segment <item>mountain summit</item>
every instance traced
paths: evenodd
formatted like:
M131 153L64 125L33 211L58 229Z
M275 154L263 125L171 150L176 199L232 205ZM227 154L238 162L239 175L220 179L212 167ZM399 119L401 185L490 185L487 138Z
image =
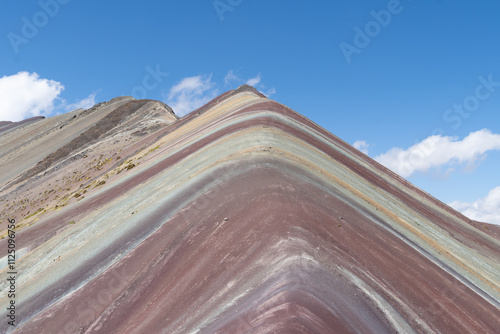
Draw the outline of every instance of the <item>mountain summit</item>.
M500 323L500 227L472 221L421 190L298 113L245 85L222 95L180 119L162 102L121 97L90 108L44 119L37 118L18 123L0 123L0 249L7 250L12 239L8 226L15 220L15 297L6 296L12 282L1 280L2 332L11 333L426 333L495 333ZM7 278L11 263L6 251L1 263ZM7 323L11 303L15 304L15 327Z

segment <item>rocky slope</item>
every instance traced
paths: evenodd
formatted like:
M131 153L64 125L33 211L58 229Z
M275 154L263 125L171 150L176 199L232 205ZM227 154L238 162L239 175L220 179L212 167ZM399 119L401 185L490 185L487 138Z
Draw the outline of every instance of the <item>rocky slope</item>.
M7 249L7 217L16 219L16 271L16 328L0 321L1 332L32 333L455 333L495 333L500 323L500 240L498 227L470 220L419 189L296 112L261 95L251 87L244 86L224 94L179 120L169 107L160 102L119 98L92 108L14 126L0 133L0 171L1 249ZM6 320L7 296L1 293L2 318ZM3 275L7 276L7 257L2 258ZM8 282L1 280L2 293L8 289Z

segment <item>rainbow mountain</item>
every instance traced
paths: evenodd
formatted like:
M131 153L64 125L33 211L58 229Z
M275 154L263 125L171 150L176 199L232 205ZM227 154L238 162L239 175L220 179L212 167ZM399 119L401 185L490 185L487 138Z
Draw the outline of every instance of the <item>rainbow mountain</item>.
M164 102L123 97L49 118L35 118L18 123L0 122L0 204L2 264L0 333L171 333L498 333L500 324L500 227L468 219L298 113L246 85L223 94L180 119ZM9 220L15 221L15 298L8 298L9 278ZM10 301L15 300L15 325L8 324Z

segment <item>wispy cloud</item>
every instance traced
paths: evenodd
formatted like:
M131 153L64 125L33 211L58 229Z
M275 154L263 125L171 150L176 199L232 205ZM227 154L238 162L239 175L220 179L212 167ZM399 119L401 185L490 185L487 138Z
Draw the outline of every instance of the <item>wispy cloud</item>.
M437 135L431 136L405 150L400 148L393 148L387 152L376 157L376 160L395 172L404 177L408 177L418 172L427 172L432 169L446 168L448 172L454 171L456 166L461 166L468 170L474 169L479 162L484 159L487 151L500 150L500 134L495 134L487 129L485 129L470 133L470 134L462 140L455 137Z
M59 82L53 80L41 79L37 73L19 72L17 74L0 78L0 120L19 121L30 117L43 115L48 116L54 108L54 105L60 94L64 90L64 86Z
M259 72L256 76L247 80L246 84L252 86L256 86L260 83L261 79L261 75Z
M233 70L231 70L225 75L224 80L224 82L226 86L231 84L234 82L238 83L242 81L237 75L236 76Z
M165 102L170 106L178 116L183 116L192 111L198 108L217 96L220 92L221 85L212 81L212 74L208 75L201 75L183 78L181 81L171 88L169 92L164 97ZM261 82L262 77L260 73L253 77L246 80L241 79L232 69L224 77L224 89L234 88L245 83L253 86L266 96L269 96L276 93L276 90L273 88L262 91L265 87Z
M365 154L368 154L368 150L370 146L370 144L363 140L357 140L357 141L353 143L353 147L354 147L360 151Z
M269 98L270 96L275 94L277 92L275 88L272 88L270 89L265 92L263 92L264 95Z
M179 116L183 116L203 105L218 95L218 91L215 87L215 83L211 81L212 75L207 76L197 75L199 76L188 77L183 79L177 84L171 88L167 97L166 102L174 111Z
M247 79L243 79L236 74L233 69L231 70L225 75L224 80L225 86L234 86L234 85L238 86L244 84L250 85L257 89L261 93L268 97L276 93L276 88L267 88L262 82L262 77L261 73L259 73L253 77Z
M500 225L500 185L490 191L487 196L476 201L471 203L466 202L456 201L449 203L449 205L462 213L466 216L472 219L493 224Z
M97 92L95 92L91 94L86 98L82 99L74 103L70 104L65 104L64 100L63 106L66 111L70 111L78 109L88 109L95 105L96 104L95 99Z

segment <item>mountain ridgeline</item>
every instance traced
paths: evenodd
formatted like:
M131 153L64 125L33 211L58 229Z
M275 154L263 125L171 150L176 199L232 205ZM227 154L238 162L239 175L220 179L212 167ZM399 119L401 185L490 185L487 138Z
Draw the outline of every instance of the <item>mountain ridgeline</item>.
M2 272L12 280L1 280L1 332L11 333L323 333L496 333L500 322L500 229L496 226L473 221L418 188L300 114L245 85L225 93L180 119L164 102L120 97L95 106L48 118L35 118L16 123L0 122L0 241ZM15 250L15 259L8 256L7 249Z

